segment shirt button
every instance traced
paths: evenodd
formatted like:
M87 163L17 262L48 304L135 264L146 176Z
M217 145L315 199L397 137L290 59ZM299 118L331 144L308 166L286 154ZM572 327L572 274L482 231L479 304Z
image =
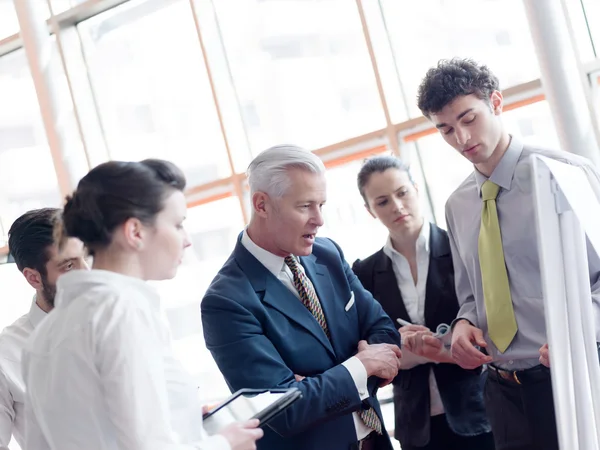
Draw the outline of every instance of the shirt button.
M360 390L359 392L360 396L364 396L365 395L365 391L364 390Z

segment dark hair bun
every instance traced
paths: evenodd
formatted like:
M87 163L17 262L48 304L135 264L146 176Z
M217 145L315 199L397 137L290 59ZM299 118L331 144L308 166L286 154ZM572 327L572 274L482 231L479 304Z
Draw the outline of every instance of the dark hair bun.
M70 237L76 237L86 244L90 248L106 246L111 242L111 230L107 229L103 215L97 204L90 195L83 192L76 191L72 196L68 197L63 212L63 225L66 235ZM88 202L81 198L88 197Z
M174 164L168 161L157 159L147 159L140 162L141 165L145 166L153 171L156 178L166 184L180 191L184 191L186 184L186 180L181 170Z
M108 246L111 242L114 230L131 218L136 218L146 224L153 224L156 216L164 207L164 203L169 194L176 190L183 191L186 183L183 173L177 166L170 162L156 159L149 159L139 162L111 161L97 166L81 179L74 194L68 198L64 208L62 233L63 237L75 237L82 240L92 255L97 250Z

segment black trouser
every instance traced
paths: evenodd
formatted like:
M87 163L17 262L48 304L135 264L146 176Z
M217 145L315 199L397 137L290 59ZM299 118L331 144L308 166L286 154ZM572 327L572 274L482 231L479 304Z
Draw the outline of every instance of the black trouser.
M488 368L488 375L484 393L485 405L494 436L497 450L559 450L550 371L551 370L542 365L515 373L500 371L492 367Z
M494 443L492 433L486 433L475 436L461 436L453 432L447 422L445 415L443 414L431 417L430 428L430 440L428 444L422 447L408 446L402 446L402 450L494 450Z

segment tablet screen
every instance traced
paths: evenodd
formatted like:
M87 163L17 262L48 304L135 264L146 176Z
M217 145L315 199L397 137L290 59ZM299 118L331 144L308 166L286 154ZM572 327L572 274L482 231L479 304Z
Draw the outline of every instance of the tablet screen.
M278 393L267 392L252 396L247 396L241 395L226 405L214 414L229 414L234 421L245 421L250 419L258 413L286 395L285 393Z
M257 395L239 395L213 413L204 420L204 428L209 434L213 434L228 425L234 422L247 421L286 395L286 392L270 392L266 391Z

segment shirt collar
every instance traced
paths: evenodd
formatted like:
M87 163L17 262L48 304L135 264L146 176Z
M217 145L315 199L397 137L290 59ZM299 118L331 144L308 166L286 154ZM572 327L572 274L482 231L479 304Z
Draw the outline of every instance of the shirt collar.
M35 329L44 318L46 317L47 313L42 310L39 306L36 301L36 295L34 295L28 316L29 320L33 327Z
M91 270L74 270L60 276L57 281L57 295L55 299L55 307L67 306L68 304L82 296L86 291L91 289L96 286L104 286L109 285L113 287L117 290L124 288L131 287L143 293L147 298L151 307L158 311L161 311L161 306L160 297L156 289L147 282L137 278L106 270L93 269Z
M262 248L253 242L246 230L244 230L241 241L242 245L262 264L275 276L277 277L283 268L285 263L284 258L274 254Z
M428 221L424 220L418 237L416 242L417 252L418 253L422 251L429 253L430 233L430 225ZM390 234L387 239L386 243L383 249L384 253L390 258L394 255L401 255L393 247L393 246Z
M512 136L508 147L505 153L492 173L489 180L506 190L510 190L512 181L516 167L521 155L523 148L523 143L516 136ZM483 184L488 178L475 169L475 176L479 195L481 195L481 189Z

